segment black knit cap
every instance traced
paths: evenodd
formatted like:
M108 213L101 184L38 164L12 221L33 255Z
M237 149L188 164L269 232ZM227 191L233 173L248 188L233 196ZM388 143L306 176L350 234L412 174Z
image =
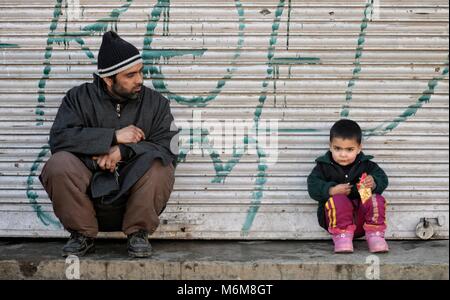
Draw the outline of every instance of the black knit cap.
M98 74L103 78L111 76L119 73L138 64L143 62L143 61L138 49L133 45L119 37L118 33L111 31L104 33L98 56Z

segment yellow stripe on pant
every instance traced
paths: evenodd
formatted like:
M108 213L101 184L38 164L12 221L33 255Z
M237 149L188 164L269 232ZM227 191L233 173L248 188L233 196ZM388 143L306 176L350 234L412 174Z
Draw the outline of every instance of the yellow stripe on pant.
M336 216L336 211L335 204L332 197L331 196L328 202L327 201L325 206L328 214L329 222L329 228L335 228L337 223Z

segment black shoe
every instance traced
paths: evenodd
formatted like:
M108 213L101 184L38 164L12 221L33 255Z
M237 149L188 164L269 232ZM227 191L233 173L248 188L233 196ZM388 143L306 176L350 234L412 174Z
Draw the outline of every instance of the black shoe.
M63 248L62 251L62 255L63 257L67 257L71 255L80 256L84 256L89 253L95 251L94 243L94 239L93 238L89 238L77 232L71 232L71 235L69 240Z
M128 235L128 252L130 257L137 258L145 258L149 257L152 253L152 248L148 240L148 232L144 230L140 230L140 231Z

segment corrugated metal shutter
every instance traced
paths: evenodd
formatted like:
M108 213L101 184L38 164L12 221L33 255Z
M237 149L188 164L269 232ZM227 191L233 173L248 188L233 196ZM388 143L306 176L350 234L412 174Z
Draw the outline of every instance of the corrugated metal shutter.
M63 95L69 88L91 80L102 31L112 28L141 49L146 60L147 85L165 93L172 101L173 110L178 122L191 121L194 114L201 110L203 120L249 120L255 124L271 119L278 119L279 159L277 165L265 166L262 150L255 154L225 154L211 146L214 134L203 138L203 153L189 153L189 132L184 131L182 153L184 158L177 171L176 187L156 237L169 238L237 238L314 239L328 236L318 227L315 214L317 204L309 198L306 189L306 178L313 166L313 160L327 149L328 129L339 117L349 117L359 122L368 134L365 148L390 175L391 184L386 196L389 201L389 238L415 238L415 227L421 218L438 218L444 220L435 237L448 238L449 173L448 22L448 0L349 0L345 1L213 0L148 0L108 1L59 0L15 1L1 0L0 5L0 44L2 57L0 68L0 236L60 236L64 233L53 215L51 205L36 176L49 156L47 143L49 130ZM254 144L256 140L249 137L248 144Z

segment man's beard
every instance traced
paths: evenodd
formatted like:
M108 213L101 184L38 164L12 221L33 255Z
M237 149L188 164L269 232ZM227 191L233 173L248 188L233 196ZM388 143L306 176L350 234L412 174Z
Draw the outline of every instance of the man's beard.
M115 82L114 82L112 86L112 90L114 94L115 94L124 100L134 100L138 99L140 92L132 92L130 93L124 90L120 85Z

